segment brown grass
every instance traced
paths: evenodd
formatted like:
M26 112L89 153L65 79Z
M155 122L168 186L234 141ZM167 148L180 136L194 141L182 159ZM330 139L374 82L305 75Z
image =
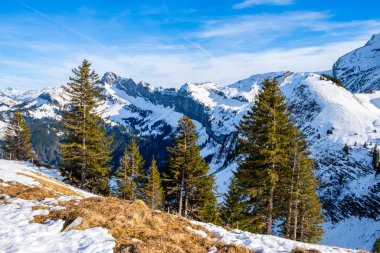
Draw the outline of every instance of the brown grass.
M50 209L46 206L38 205L34 205L36 206L32 206L31 210L47 210Z
M43 175L39 173L35 172L31 172L37 175L35 176L29 174L19 173L18 174L29 177L40 183L44 188L48 188L55 191L60 194L62 195L69 196L73 196L84 197L83 195L73 190L67 185L53 178L47 178Z
M36 186L28 186L24 185L14 182L7 182L8 186L6 186L0 185L0 194L5 194L11 197L12 198L20 198L28 200L38 200L40 201L45 199L46 198L54 198L58 197L57 193L56 193L52 190ZM4 182L1 179L0 182Z
M320 251L315 249L306 249L298 247L294 249L292 249L291 253L320 253Z
M252 252L247 249L234 245L227 245L220 242L215 242L207 238L202 237L189 230L188 227L195 229L202 230L211 235L208 231L201 227L191 224L188 220L163 212L156 212L151 210L141 201L130 202L113 198L97 198L89 198L78 201L65 202L66 210L51 211L48 215L35 216L35 221L41 223L50 219L54 220L59 219L65 220L65 226L68 226L72 221L78 217L83 217L83 223L74 229L85 229L95 227L106 227L116 240L115 252L139 252L160 253L164 252L173 253L205 253L213 246L217 247L219 253L245 253Z

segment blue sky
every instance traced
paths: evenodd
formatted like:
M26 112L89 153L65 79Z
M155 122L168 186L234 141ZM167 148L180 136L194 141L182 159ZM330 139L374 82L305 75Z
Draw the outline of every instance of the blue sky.
M92 1L2 0L0 11L0 88L13 87L24 89L31 89L66 84L72 68L78 65L84 57L89 59L100 76L107 71L112 71L121 76L145 81L157 86L170 87L178 87L187 81L192 82L212 81L223 84L228 84L257 73L283 70L300 71L314 71L330 69L338 57L364 44L372 34L380 32L380 1L372 0L337 0L333 1L319 0L176 0Z

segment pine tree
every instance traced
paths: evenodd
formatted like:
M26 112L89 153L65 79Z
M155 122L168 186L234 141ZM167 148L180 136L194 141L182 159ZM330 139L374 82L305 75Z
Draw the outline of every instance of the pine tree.
M127 199L133 201L137 199L143 199L144 197L143 187L144 183L144 167L143 169L144 162L135 139L133 139L125 151L121 161L117 176L119 180L119 194L121 198Z
M347 155L349 154L350 148L346 143L343 149L344 153Z
M380 173L380 167L379 163L380 163L379 151L377 147L377 144L376 144L373 150L372 155L372 163L373 167L377 174Z
M272 226L277 214L280 206L276 201L275 192L278 186L280 173L289 164L287 152L289 121L289 116L284 96L281 92L277 80L267 80L263 82L262 87L256 98L255 105L242 120L237 128L240 135L238 139L238 167L236 175L243 194L244 204L250 206L250 220L245 222L250 223L250 230L254 232L261 232L267 234L272 234Z
M238 223L248 226L248 230L259 233L271 234L274 220L284 220L283 229L284 236L296 240L314 242L320 239L323 232L320 225L323 221L322 216L322 209L316 191L318 182L314 175L313 160L309 158L310 154L306 141L291 119L285 102L285 98L279 88L278 83L274 80L265 80L256 98L256 103L243 119L237 128L239 132L238 161L238 168L236 174L236 182L232 182L230 187L229 198L234 191L234 196L232 208L237 209L238 216L234 217Z
M169 154L169 165L165 177L166 204L169 209L177 211L178 215L205 221L212 221L217 219L218 215L218 210L216 206L216 198L214 194L215 182L213 175L208 175L209 168L204 159L200 154L200 148L197 144L198 137L195 132L195 126L187 116L183 116L179 121L175 134L173 147L168 148Z
M241 197L241 190L239 187L237 179L235 175L233 175L229 187L228 192L225 194L222 209L222 213L223 221L229 226L233 228L241 229L245 230L249 230L250 228L246 226L245 219L249 216L242 202Z
M149 169L147 181L145 188L145 199L148 206L153 209L159 209L162 207L163 197L163 190L161 182L160 174L157 168L155 159L153 159L151 165Z
M6 128L5 132L5 136L4 147L5 156L11 160L19 160L23 161L32 160L33 156L33 153L30 141L30 131L23 119L21 112L17 110L14 114Z
M377 238L374 244L371 252L374 253L380 253L380 237L378 238Z
M280 188L278 195L282 196L283 203L287 203L287 208L285 213L286 221L284 225L284 233L285 237L300 241L309 242L316 242L320 240L323 234L321 226L323 222L322 211L322 207L317 194L316 190L318 183L314 175L314 161L308 157L311 155L307 148L307 144L303 136L296 127L293 127L290 144L291 149L289 155L291 156L289 167L291 171L284 170L281 176Z
M102 125L102 122L98 112L99 105L104 102L103 88L97 85L99 81L98 75L91 68L91 64L85 59L82 63L79 67L72 70L74 76L70 78L70 82L63 88L68 99L68 110L65 111L62 118L62 126L64 135L62 143L60 143L60 167L68 179L77 183L80 187L85 188L97 193L108 194L108 180L110 156L110 145L111 139L106 137L106 132Z

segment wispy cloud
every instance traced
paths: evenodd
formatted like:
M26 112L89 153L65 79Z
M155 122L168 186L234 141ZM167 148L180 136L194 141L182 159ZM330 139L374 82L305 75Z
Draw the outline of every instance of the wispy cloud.
M233 6L234 9L241 9L248 8L253 6L262 5L290 5L294 3L294 0L245 0L245 1L238 3L234 5Z
M289 12L277 14L267 14L244 16L207 21L204 26L205 27L194 35L200 38L229 37L238 35L250 37L263 37L267 36L276 38L295 31L302 32L335 32L339 33L346 32L348 28L352 34L365 30L372 31L380 28L380 20L372 20L354 21L342 22L330 21L331 15L326 12L300 12Z
M211 81L223 84L228 84L257 73L286 70L295 71L313 71L331 69L332 64L342 55L364 44L367 38L325 44L318 46L296 48L292 49L280 48L253 53L247 52L218 55L211 58L200 51L191 52L173 53L168 52L164 53L157 52L143 53L144 52L126 54L111 50L100 52L93 50L87 52L75 52L61 57L58 64L55 59L33 62L16 62L0 61L0 83L4 85L10 85L21 88L52 86L60 85L66 83L70 74L70 69L78 65L83 57L90 59L96 71L101 74L107 71L112 71L124 77L130 77L138 81L142 80L157 86L170 87L178 87L186 82L198 82ZM7 74L7 67L20 70L12 75Z

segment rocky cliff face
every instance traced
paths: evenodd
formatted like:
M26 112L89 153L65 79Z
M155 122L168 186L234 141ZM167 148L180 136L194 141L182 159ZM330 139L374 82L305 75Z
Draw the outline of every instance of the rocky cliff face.
M348 89L353 92L369 92L373 90L380 90L380 34L375 34L377 35L373 35L366 45L347 54L343 56L334 64L333 69L333 74L343 81L343 82Z

